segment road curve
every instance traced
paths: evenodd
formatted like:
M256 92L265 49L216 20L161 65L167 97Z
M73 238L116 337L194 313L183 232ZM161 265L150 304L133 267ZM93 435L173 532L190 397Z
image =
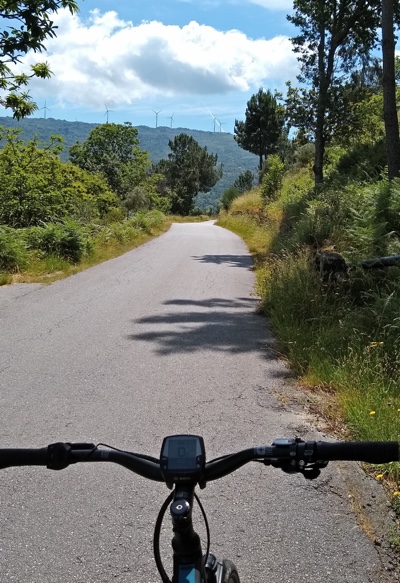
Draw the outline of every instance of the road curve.
M251 258L240 238L210 222L194 224L174 224L166 234L122 256L48 286L14 286L0 288L0 447L40 447L56 441L95 441L158 456L163 435L186 432L203 434L209 459L240 448L301 434L311 437L315 434L302 418L284 409L275 396L290 383L285 365L277 358L266 320L255 313L257 304ZM152 531L158 510L168 492L165 486L145 481L116 466L87 464L54 473L43 468L3 470L0 477L1 528L0 551L0 581L24 583L60 583L153 582L158 580L152 553ZM304 583L366 583L379 580L381 565L374 546L357 525L345 487L335 466L330 467L318 481L311 482L254 464L210 485L200 494L209 517L214 554L222 553L237 564L243 582ZM164 548L171 536L165 529Z

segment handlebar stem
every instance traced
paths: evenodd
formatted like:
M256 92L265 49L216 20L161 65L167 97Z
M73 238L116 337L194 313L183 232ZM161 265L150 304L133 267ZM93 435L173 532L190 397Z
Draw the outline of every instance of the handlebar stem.
M204 563L201 545L200 537L194 530L192 520L192 511L195 485L177 486L174 492L174 499L170 507L174 535L172 540L173 556L173 583L181 581L182 568L191 566L194 572L204 572Z

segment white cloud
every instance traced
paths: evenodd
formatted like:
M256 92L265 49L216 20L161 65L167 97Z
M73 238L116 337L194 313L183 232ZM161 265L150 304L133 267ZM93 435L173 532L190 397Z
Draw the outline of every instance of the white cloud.
M96 10L92 12L90 20L84 23L78 16L62 10L54 19L58 27L57 38L47 41L47 51L42 60L47 60L54 75L51 80L31 82L30 89L35 98L41 95L55 99L60 103L72 103L98 109L104 109L104 103L109 107L121 107L132 104L140 100L159 96L170 97L218 95L226 95L232 92L244 92L260 86L273 86L274 81L283 83L287 79L293 79L297 71L297 64L290 41L284 36L269 39L250 39L243 33L236 30L221 32L211 27L192 22L182 27L162 24L158 21L135 23L120 20L114 11L102 14ZM32 63L38 60L37 54L28 54L24 62Z

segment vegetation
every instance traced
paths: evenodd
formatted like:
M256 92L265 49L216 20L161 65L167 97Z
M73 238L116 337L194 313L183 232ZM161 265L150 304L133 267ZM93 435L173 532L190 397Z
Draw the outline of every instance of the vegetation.
M127 121L125 124L118 124L108 123L94 128L84 142L76 142L69 150L70 161L81 168L95 174L99 174L103 176L111 190L115 192L121 200L126 199L133 189L145 180L147 171L150 166L147 152L142 152L139 146L138 131Z
M245 170L247 171L241 173L235 181L233 185L233 187L237 189L240 193L242 193L251 189L253 185L254 181L254 177L253 173L249 170Z
M280 136L283 130L284 116L283 108L279 106L276 99L269 90L264 91L261 87L257 94L253 95L248 102L245 114L245 121L236 120L234 129L235 139L242 148L249 151L258 156L259 160L259 171L261 172L264 162L269 154L276 152Z
M95 223L85 226L77 222L72 221L20 229L15 229L5 226L0 226L0 285L16 282L29 282L33 281L47 283L72 274L123 253L145 242L150 238L166 230L171 223L160 211L138 212L132 219L105 223Z
M47 78L51 76L51 72L47 63L43 62L32 65L29 73L14 73L11 66L19 62L20 58L29 51L40 52L45 49L44 43L46 39L54 37L56 27L51 19L51 15L55 13L61 8L68 8L72 14L78 10L77 3L73 0L33 0L17 1L2 1L0 7L0 17L3 21L0 33L0 85L2 92L0 99L0 104L7 109L11 109L17 119L27 116L37 110L37 106L31 99L28 92L22 90L32 77ZM10 22L10 26L6 26L6 21Z
M222 195L220 202L221 207L226 210L228 210L233 200L239 196L240 196L241 193L236 186L231 186L230 188L226 189Z
M19 228L71 219L85 222L103 218L113 209L118 208L120 203L104 181L98 176L89 173L71 164L62 163L58 156L62 143L60 138L53 136L49 145L40 144L36 138L26 144L20 139L18 130L8 131L0 128L0 133L7 144L0 152L0 223Z
M347 151L340 153L328 150L327 155L333 160L324 187L315 192L312 164L305 156L303 164L295 163L284 174L281 185L272 196L264 197L262 186L232 201L229 212L220 214L219 224L229 228L244 238L255 257L258 281L258 291L262 299L262 309L268 316L282 352L289 360L293 370L307 387L312 388L315 406L335 428L340 417L345 423L355 438L400 440L400 327L399 316L400 294L400 265L378 270L365 270L360 267L361 260L378 256L400 254L400 181L381 178L366 182L354 176L354 167L346 165ZM314 251L325 245L335 245L351 267L345 281L322 280L314 265ZM398 492L400 484L399 464L392 464L383 470L393 481L393 490ZM328 396L328 400L316 401L317 394Z
M303 126L303 131L311 132L315 145L314 174L316 185L322 183L324 178L325 150L327 144L343 126L342 120L346 117L354 104L360 97L360 92L356 93L357 84L352 72L358 66L363 72L367 67L371 50L377 46L379 27L381 23L381 0L369 2L367 7L364 2L343 0L314 1L294 0L294 15L287 18L299 29L299 34L292 39L294 50L299 56L301 71L299 82L304 85L294 89L289 85L287 104L291 111L291 116L294 126Z
M215 185L223 173L221 165L217 167L218 156L208 153L207 148L201 148L194 138L186 134L181 134L168 144L171 150L167 160L162 160L155 168L155 172L163 176L164 183L161 191L171 199L171 210L174 214L189 215L193 209L196 195L200 192L207 192Z
M271 153L263 164L261 186L230 200L218 221L244 238L254 256L262 311L267 314L280 348L309 395L308 404L342 435L368 440L400 440L400 261L393 260L390 267L369 268L368 258L400 255L400 204L398 104L400 95L398 89L400 60L394 56L393 31L400 4L390 2L327 2L295 0L292 21L301 31L292 41L302 67L299 87L289 85L285 101L285 117L295 134L286 156ZM393 496L393 505L400 515L400 463L392 463L383 467L375 476L385 481ZM345 268L345 272L322 271L320 260L324 248ZM377 29L383 24L382 61L371 57L370 50L377 47Z
M154 128L143 126L137 126L140 149L148 152L148 157L152 164L156 164L163 159L167 159L170 152L168 143L182 132L193 137L202 148L207 147L208 152L218 155L218 160L223 166L223 174L219 181L206 193L200 193L196 196L195 208L207 211L210 207L215 211L218 207L218 203L223 192L233 184L239 175L248 171L252 174L257 174L257 156L240 148L231 134L224 132L207 132L180 128L178 129L161 126ZM0 117L0 125L10 129L21 129L21 138L25 141L32 141L36 135L41 143L48 143L52 134L62 136L65 148L59 154L60 160L69 161L69 150L76 142L84 143L93 129L100 126L81 122L70 122L48 118L27 118L17 121L10 117Z

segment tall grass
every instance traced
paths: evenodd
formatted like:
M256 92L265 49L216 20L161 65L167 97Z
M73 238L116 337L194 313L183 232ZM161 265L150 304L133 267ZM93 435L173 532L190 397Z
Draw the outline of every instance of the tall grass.
M261 196L258 190L255 190L233 200L229 212L221 211L217 224L223 227L227 228L241 237L245 240L250 251L254 256L256 263L261 264L265 256L266 249L270 247L275 234L276 229L281 217L279 209L276 217L271 213L268 220L263 208ZM269 228L266 228L266 221L269 220Z
M332 183L325 191L316 193L311 190L307 172L301 171L296 187L296 175L292 173L285 178L280 199L264 207L256 190L233 201L229 214L222 214L219 223L243 237L256 258L257 290L281 351L304 386L322 389L320 395L329 393L329 400L320 399L319 405L336 426L340 419L355 438L370 440L400 440L400 268L393 267L386 271L365 272L361 268L350 270L348 280L339 284L321 281L312 263L313 249L326 242L339 243L353 261L378 253L396 250L399 244L397 229L400 206L400 185L382 182L368 185L349 183L337 191ZM396 490L400 489L400 464L389 464L383 470L390 478Z

